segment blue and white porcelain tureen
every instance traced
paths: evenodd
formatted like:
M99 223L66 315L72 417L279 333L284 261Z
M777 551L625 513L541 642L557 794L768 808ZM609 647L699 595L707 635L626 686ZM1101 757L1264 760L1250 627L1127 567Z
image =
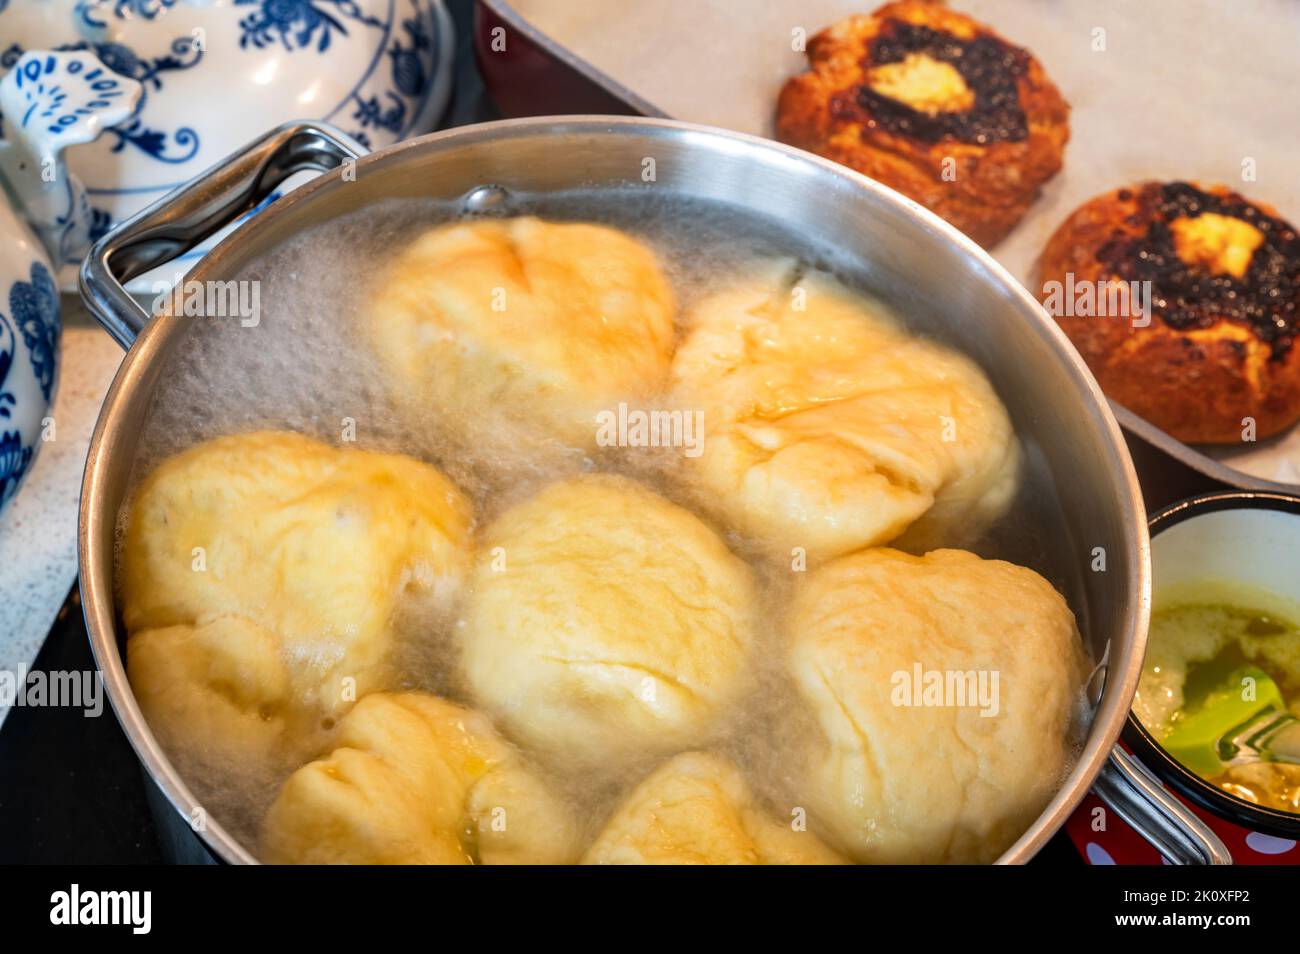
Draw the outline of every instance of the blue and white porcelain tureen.
M71 169L87 186L94 237L226 157L231 151L287 120L327 120L367 147L377 148L432 129L446 103L451 84L452 26L441 0L0 0L0 72L9 69L27 49L89 50L113 71L143 85L143 99L136 115L70 159Z
M0 276L0 508L12 498L50 429L49 410L57 384L60 315L55 273L61 264L79 259L86 251L94 224L93 213L84 189L65 167L62 153L67 147L91 143L106 130L131 120L142 95L141 84L109 70L89 52L30 52L20 57L0 80Z

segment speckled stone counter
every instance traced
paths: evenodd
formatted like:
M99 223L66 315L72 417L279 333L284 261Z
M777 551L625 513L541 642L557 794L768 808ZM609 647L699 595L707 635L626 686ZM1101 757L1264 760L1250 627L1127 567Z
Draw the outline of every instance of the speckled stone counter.
M77 514L81 480L90 437L102 401L124 352L85 315L76 299L63 296L64 329L59 372L60 378L53 414L54 438L43 445L25 482L0 517L0 670L14 672L33 663L77 574ZM10 710L0 707L0 725Z

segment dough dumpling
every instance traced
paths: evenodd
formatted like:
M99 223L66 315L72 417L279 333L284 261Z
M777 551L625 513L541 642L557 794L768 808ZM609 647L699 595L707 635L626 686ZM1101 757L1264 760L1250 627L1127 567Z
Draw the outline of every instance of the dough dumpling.
M644 244L617 230L598 225L549 223L530 216L443 225L426 232L401 252L378 286L372 308L376 347L401 388L454 420L468 415L476 425L500 415L572 445L588 448L595 443L597 412L659 392L666 380L674 341L675 298L654 253Z
M689 333L673 361L673 407L704 411L704 453L683 465L699 499L744 535L758 539L776 559L788 560L794 547L802 548L811 564L908 534L898 545L923 550L958 533L970 537L1004 510L1016 488L1019 452L1006 411L981 370L968 359L935 343L909 335L879 306L817 272L800 276L791 262L775 262L750 280L701 301L688 316Z
M921 558L885 548L844 557L810 573L796 594L790 620L790 664L798 689L811 707L824 736L812 748L800 795L838 848L861 863L972 863L992 860L1018 838L1052 797L1071 758L1071 724L1085 671L1079 634L1067 603L1045 579L1028 569L957 550L936 550ZM930 675L963 676L965 695L923 696ZM983 699L977 680L985 674Z
M509 736L558 760L595 765L674 752L709 739L724 712L743 687L754 635L755 589L750 569L697 517L630 480L611 476L594 476L558 482L501 515L484 533L458 633L465 679L475 700L497 719Z
M119 565L129 676L143 711L166 745L200 751L265 756L287 729L302 735L343 713L353 700L386 684L397 611L408 606L447 612L468 566L471 508L466 498L433 467L404 456L333 447L293 433L255 432L209 440L163 461L141 484L131 503Z
M263 822L261 858L270 863L363 864L571 863L578 853L576 827L565 808L526 767L515 750L499 737L485 716L436 697L419 693L375 693L360 701L339 724L334 749L327 757L304 766L288 779Z
M149 722L151 731L169 751L187 753L189 764L224 772L253 755L271 755L286 746L292 683L277 637L249 620L233 616L218 616L199 623L147 629L131 636L128 643L128 671L132 689Z
M700 752L687 752L672 759L643 780L622 803L585 855L583 864L696 865L721 864L753 865L840 864L844 861L809 831L796 829L758 808L740 771L727 759Z

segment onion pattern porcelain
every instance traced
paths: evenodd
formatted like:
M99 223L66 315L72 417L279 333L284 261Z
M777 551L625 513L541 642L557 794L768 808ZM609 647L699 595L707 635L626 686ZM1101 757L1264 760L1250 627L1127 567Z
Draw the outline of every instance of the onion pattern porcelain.
M48 432L48 411L56 390L60 326L59 299L54 277L58 265L81 258L88 247L95 219L84 189L63 164L64 149L90 143L115 125L129 122L142 96L141 85L108 69L88 51L30 52L19 58L0 81L0 182L4 187L0 192L0 508L13 497Z
M89 50L115 72L140 83L144 91L138 114L71 158L71 169L87 186L94 238L226 157L234 148L283 121L324 119L370 149L432 130L451 91L452 25L441 0L0 0L0 72L8 69L29 49ZM207 250L192 251L188 265Z

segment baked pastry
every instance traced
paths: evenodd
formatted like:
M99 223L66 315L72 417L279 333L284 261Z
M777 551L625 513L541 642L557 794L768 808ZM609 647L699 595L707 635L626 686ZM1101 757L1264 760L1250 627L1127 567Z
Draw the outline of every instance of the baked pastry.
M812 833L775 818L756 805L748 786L737 767L724 758L701 752L686 752L675 757L651 773L626 797L584 856L583 864L696 865L727 864L843 864L843 860Z
M1019 449L1006 410L978 365L954 351L906 332L882 305L854 293L822 272L801 272L793 262L777 260L732 287L700 301L686 317L690 331L675 356L672 373L672 404L703 411L704 439L700 456L682 462L684 480L700 502L778 561L790 562L800 549L809 565L861 548L900 539L900 546L923 551L939 543L972 539L1007 508L1017 487Z
M375 693L360 701L339 724L332 753L299 769L287 780L263 821L260 857L269 863L422 864L555 864L576 861L579 828L564 807L482 715L430 695L418 693Z
M498 517L484 532L463 615L456 629L464 676L473 699L499 722L510 737L544 754L551 762L605 769L707 742L743 687L755 632L756 592L750 569L697 517L629 479L594 475L555 483Z
M779 140L835 160L885 184L924 205L985 246L995 245L1020 220L1046 181L1059 171L1067 138L1069 107L1034 56L968 17L925 0L908 0L884 5L870 16L853 16L818 33L808 44L809 71L790 79L779 94L775 132Z
M370 313L376 349L402 393L413 399L422 415L433 409L453 431L459 424L477 444L491 437L491 424L512 428L502 441L530 446L550 440L581 448L595 446L598 412L657 393L666 376L674 342L675 298L656 256L648 246L618 230L598 225L550 223L529 216L455 223L431 229L401 251L377 283Z
M892 549L873 549L845 557L810 573L797 592L789 621L791 669L798 689L810 705L823 735L813 743L804 772L791 774L807 783L800 795L833 844L860 863L972 863L992 860L1018 838L1052 797L1071 758L1071 723L1085 672L1079 634L1066 602L1047 581L1031 570L957 550L937 550L919 558Z
M339 717L356 699L387 684L394 641L394 617L402 607L447 614L470 560L471 505L458 489L432 466L400 455L331 446L297 434L264 431L233 435L204 442L165 460L145 478L132 498L119 561L129 680L152 729L166 745L228 765L272 757L287 735L307 736Z
M1039 261L1036 285L1045 304L1082 355L1108 396L1181 441L1197 443L1236 443L1249 433L1247 418L1253 420L1255 438L1278 434L1300 419L1300 348L1293 347L1300 328L1300 242L1295 228L1268 206L1251 201L1224 186L1202 187L1185 182L1146 182L1097 196L1072 213L1049 240Z

